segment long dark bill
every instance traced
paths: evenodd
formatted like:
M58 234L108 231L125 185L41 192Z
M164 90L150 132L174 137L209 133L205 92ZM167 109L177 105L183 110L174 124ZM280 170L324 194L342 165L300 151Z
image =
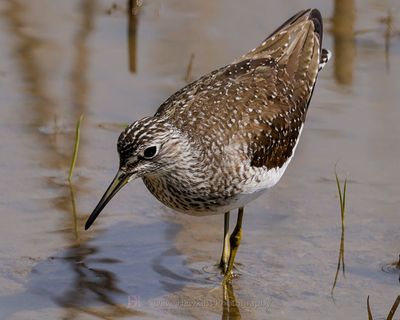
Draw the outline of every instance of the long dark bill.
M120 170L119 170L117 174L112 182L106 191L96 207L88 219L85 225L85 230L89 229L89 228L93 223L102 210L106 205L121 188L129 182L129 179L130 175Z

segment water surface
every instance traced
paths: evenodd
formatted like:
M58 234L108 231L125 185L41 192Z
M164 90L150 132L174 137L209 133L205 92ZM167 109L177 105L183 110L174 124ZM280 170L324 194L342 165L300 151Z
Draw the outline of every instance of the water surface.
M132 16L127 14L125 1L91 0L58 1L40 0L33 1L9 0L0 3L0 173L2 180L0 187L0 319L115 319L119 318L212 319L367 319L366 300L368 295L375 317L384 319L400 291L399 272L396 266L400 251L400 172L398 162L400 158L400 90L400 5L395 1L265 1L177 1L144 1ZM318 7L325 18L325 46L333 50L334 58L320 75L296 155L279 185L246 207L243 240L237 258L239 276L230 287L223 288L214 264L218 261L222 243L223 216L197 218L175 213L156 201L139 180L130 184L116 196L90 231L83 231L84 222L114 175L118 164L115 142L124 124L153 113L168 96L184 85L187 77L194 79L215 68L228 63L257 44L283 21L296 12L307 7ZM334 176L335 164L341 179L348 178L345 244L345 277L340 272L333 295L331 291L337 265L341 233L339 204ZM66 182L74 141L74 125L82 112L84 118L79 156L71 187ZM190 59L193 63L188 76L187 70Z

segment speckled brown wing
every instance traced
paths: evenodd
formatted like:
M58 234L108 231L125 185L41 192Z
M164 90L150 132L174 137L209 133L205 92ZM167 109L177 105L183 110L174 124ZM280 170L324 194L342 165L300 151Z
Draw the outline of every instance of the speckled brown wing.
M318 10L308 10L300 13L290 19L259 46L233 63L201 78L171 96L157 111L156 116L165 118L200 146L210 149L223 160L223 154L234 149L238 157L251 161L251 166L272 168L281 167L291 156L305 118L308 105L319 69L322 32L322 21Z

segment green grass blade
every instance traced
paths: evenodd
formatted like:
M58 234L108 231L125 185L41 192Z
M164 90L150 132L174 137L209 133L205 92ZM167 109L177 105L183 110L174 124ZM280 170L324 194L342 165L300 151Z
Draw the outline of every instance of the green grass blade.
M75 141L73 155L71 162L68 178L68 180L71 184L71 181L73 173L76 163L80 141L80 131L81 125L83 118L83 113L80 117L76 126L75 137Z

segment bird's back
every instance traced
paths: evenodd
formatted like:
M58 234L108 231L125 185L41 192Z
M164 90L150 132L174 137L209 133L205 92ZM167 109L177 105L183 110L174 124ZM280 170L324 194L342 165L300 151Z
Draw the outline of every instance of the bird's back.
M156 116L168 118L168 122L175 126L201 147L212 151L214 155L223 155L232 148L239 150L242 158L250 161L252 166L272 168L281 167L291 155L301 128L304 122L307 109L321 64L327 59L327 51L321 51L322 31L322 19L318 10L306 10L297 14L286 22L257 47L233 63L212 72L183 88L163 103L157 111Z

